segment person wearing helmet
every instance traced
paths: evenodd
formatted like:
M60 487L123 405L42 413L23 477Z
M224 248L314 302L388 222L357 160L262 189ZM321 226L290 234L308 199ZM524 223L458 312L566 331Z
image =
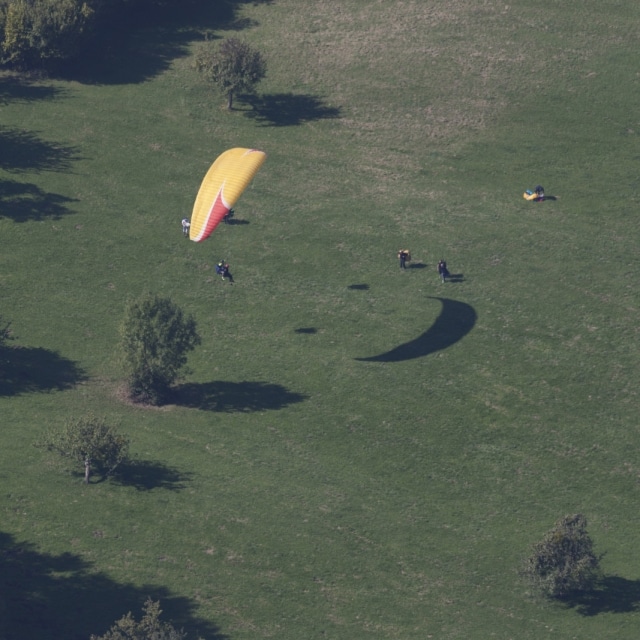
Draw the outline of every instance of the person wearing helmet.
M446 283L446 278L450 276L447 266L446 261L440 259L437 265L437 270L440 276L442 283Z
M410 261L411 259L410 251L407 249L400 249L397 256L399 260L400 267L402 270L406 269L406 262Z

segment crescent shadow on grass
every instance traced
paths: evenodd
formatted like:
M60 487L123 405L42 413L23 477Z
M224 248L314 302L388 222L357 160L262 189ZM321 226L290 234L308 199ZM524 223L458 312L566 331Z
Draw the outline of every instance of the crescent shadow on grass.
M306 399L305 395L289 391L282 385L264 382L246 381L240 382L214 381L206 383L186 383L175 388L172 400L176 405L208 411L232 413L237 412L250 412L281 409L291 404L301 402Z
M356 358L356 360L371 362L399 362L426 356L438 351L448 348L460 340L471 331L477 321L477 315L473 307L465 303L445 298L431 297L441 302L442 308L439 316L428 330L413 340L398 346L382 354L366 358Z

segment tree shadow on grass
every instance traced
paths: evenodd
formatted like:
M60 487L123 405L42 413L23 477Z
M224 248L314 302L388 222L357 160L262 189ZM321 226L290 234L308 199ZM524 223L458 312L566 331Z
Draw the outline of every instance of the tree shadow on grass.
M281 409L291 404L301 402L306 399L304 395L289 391L284 387L277 384L261 382L236 382L215 381L207 383L188 383L176 387L172 400L176 405L208 411L232 413L237 412L250 412Z
M28 131L4 127L0 127L0 168L8 172L35 171L69 171L72 161L80 159L75 148L46 141Z
M19 102L29 102L39 100L53 99L68 92L60 88L49 85L36 84L32 83L20 76L7 75L0 78L0 104L5 104Z
M640 610L640 580L630 580L617 576L605 576L593 590L574 594L562 600L567 607L573 608L580 614L586 616L593 616L604 613L628 613Z
M46 219L57 220L70 212L66 206L70 203L78 201L61 195L45 192L33 184L7 180L0 180L0 218L5 217L20 223L31 221L40 221Z
M35 546L27 542L18 542L11 535L0 532L0 591L3 595L0 622L0 637L8 639L27 638L35 640L52 640L89 638L91 634L103 634L122 616L131 611L136 619L140 619L142 606L147 597L160 602L162 611L161 621L170 622L178 629L183 628L189 637L202 637L208 640L226 640L218 627L196 616L196 603L186 598L172 595L168 589L152 585L136 586L118 583L106 575L95 570L93 565L78 555L67 553L52 555L38 551ZM110 531L93 532L93 537L109 543Z
M124 29L114 32L113 36L105 41L103 46L99 47L56 75L62 79L79 81L85 84L110 85L140 83L150 79L168 69L175 59L187 56L190 52L189 47L194 40L200 39L199 29L182 29L167 27L156 27L136 32L128 31Z
M441 302L442 308L441 313L429 329L415 339L376 356L365 358L355 358L360 361L377 362L399 362L426 356L438 351L448 348L460 340L472 330L477 320L477 315L473 307L465 303L445 298L439 298L433 297Z
M294 126L313 121L338 118L340 114L340 109L326 105L323 100L315 96L280 93L276 94L255 95L247 94L239 95L239 100L251 106L252 110L244 112L246 116L254 119L263 126Z
M213 34L223 28L239 31L256 26L257 22L247 19L237 18L237 5L244 3L240 0L173 0L156 5L150 13L147 3L129 3L128 13L121 8L114 12L110 23L104 25L93 42L92 49L75 62L59 72L60 77L90 84L126 84L143 82L167 70L176 59L191 55L191 47L194 41L202 40L205 36L212 39L218 37Z
M0 396L13 396L26 393L54 391L68 390L87 378L84 372L76 363L46 349L35 347L12 347L0 349Z
M116 472L112 479L116 483L127 486L131 486L140 491L149 491L153 489L162 489L176 491L183 490L193 477L192 473L179 471L175 468L156 461L133 459L117 468Z

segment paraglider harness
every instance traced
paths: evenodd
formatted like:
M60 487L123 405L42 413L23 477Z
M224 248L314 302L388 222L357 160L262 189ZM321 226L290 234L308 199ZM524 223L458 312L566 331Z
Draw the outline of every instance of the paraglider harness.
M537 202L545 201L545 194L544 189L542 185L537 185L533 191L529 190L526 190L523 196L526 200L533 200Z
M216 265L215 269L217 274L221 276L223 280L226 278L228 278L230 282L233 282L233 278L229 270L229 265L226 261L222 260Z

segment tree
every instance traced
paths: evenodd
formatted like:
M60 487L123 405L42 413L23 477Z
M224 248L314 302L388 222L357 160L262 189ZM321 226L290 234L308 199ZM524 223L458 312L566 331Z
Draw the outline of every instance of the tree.
M94 11L91 0L41 0L34 2L27 0L0 0L0 29L2 57L3 63L22 69L38 68L49 61L66 60L77 53L93 18Z
M593 589L600 575L599 562L600 558L594 554L592 541L586 530L587 522L585 516L581 514L567 515L556 522L554 527L545 536L542 541L533 546L533 553L526 561L524 573L536 588L549 598L563 598L573 593Z
M115 623L107 633L102 636L91 635L91 640L186 640L186 632L177 630L169 623L159 621L162 612L159 602L154 602L148 597L143 607L143 616L140 621L136 621L130 612Z
M70 420L61 431L50 431L39 446L58 453L62 456L84 465L85 473L84 482L88 484L91 473L94 469L104 476L109 476L122 463L128 459L128 453L129 441L112 426L107 424L104 419L98 418L91 413L82 417Z
M209 80L218 86L222 92L227 95L227 108L232 109L234 94L240 91L252 91L256 84L266 75L266 63L261 53L239 39L233 37L223 41L218 47L213 41L207 40L201 44L195 55L196 68Z
M201 341L196 328L196 322L192 316L185 317L181 309L169 299L146 293L139 300L128 303L121 329L121 343L129 393L132 399L157 405L162 403L167 396L181 369L187 362L187 353L195 348Z

